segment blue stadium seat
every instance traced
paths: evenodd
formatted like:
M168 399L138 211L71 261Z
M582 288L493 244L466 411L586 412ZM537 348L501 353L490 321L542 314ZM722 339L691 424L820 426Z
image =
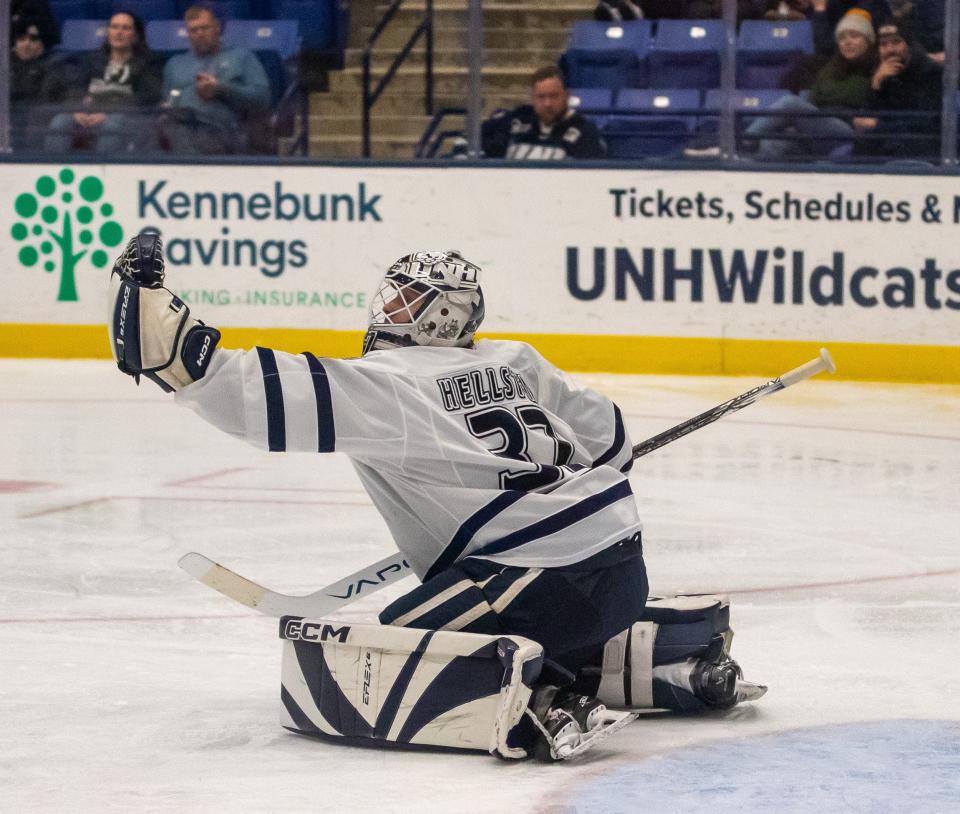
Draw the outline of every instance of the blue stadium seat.
M328 51L335 50L341 51L345 48L347 36L347 9L348 3L343 0L277 0L273 5L273 16L278 19L297 20L304 48Z
M615 108L626 113L664 113L676 110L685 111L699 111L701 107L701 92L696 89L623 89L616 95Z
M613 107L613 92L607 88L571 88L569 92L569 103L570 107L585 113L601 110L607 110Z
M761 89L757 90L739 90L734 92L734 111L761 111L768 110L775 102L788 93L788 91L771 89ZM713 89L705 93L703 107L705 115L701 118L697 128L700 137L705 138L716 134L719 127L719 114L721 110L723 97L723 90ZM755 118L748 116L737 116L736 123L736 130L739 135Z
M572 27L567 49L561 57L568 85L580 87L604 87L614 90L624 87L644 87L648 80L648 55L651 39L651 23L645 20L617 23L609 23L594 21L577 21Z
M69 19L64 21L61 30L61 41L58 47L59 51L79 52L94 50L102 45L106 37L107 21L90 19Z
M737 87L753 89L778 88L785 74L794 67L805 54L814 54L812 22L808 21L780 21L746 20L741 23L737 46Z
M294 57L300 50L299 24L293 20L232 20L224 27L223 38L225 46L242 47L252 51L264 51L275 52L284 60Z
M201 2L212 9L218 18L222 20L241 19L267 18L271 16L269 9L269 3L259 2L259 0L176 0L174 16L182 18L184 13L188 8Z
M57 22L61 25L68 19L100 19L103 15L99 13L94 3L83 0L49 0L50 9Z
M212 0L211 5L219 19L226 21L233 20L243 20L255 18L253 3L249 0Z
M608 145L608 157L625 159L679 156L687 145L696 128L697 116L694 112L700 110L700 91L695 89L623 89L617 93L615 108L621 112L610 117L605 124L603 132Z
M162 53L170 53L190 49L185 23L179 19L169 19L167 20L153 20L146 22L146 35L149 46L152 50Z
M690 138L693 131L689 123L682 117L652 117L615 115L608 118L601 130L608 147L608 158L633 160L634 159L675 157L681 155Z
M656 35L650 49L649 59L650 69L650 88L706 88L717 87L720 83L720 55L725 43L724 23L720 20L664 20L659 21Z
M145 21L170 19L178 16L175 0L139 0L132 2L121 0L113 0L109 4L110 8L105 16L109 16L119 11L132 11Z

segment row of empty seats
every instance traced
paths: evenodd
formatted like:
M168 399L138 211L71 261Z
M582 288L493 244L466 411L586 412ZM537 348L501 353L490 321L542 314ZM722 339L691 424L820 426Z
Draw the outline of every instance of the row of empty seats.
M256 20L296 21L303 47L320 50L343 50L347 40L349 19L348 14L349 0L220 0L204 4L214 9L220 18L227 21L225 34L238 22ZM133 11L148 23L183 19L183 12L194 3L187 0L138 0L134 2L119 0L51 0L51 9L61 25L61 38L65 37L63 28L72 23L105 20L118 11ZM72 42L60 44L67 49L73 48ZM152 47L156 47L152 41L148 29L148 41Z
M718 89L702 90L693 88L660 90L627 88L614 92L604 88L575 88L570 91L571 105L591 117L600 128L607 142L609 158L619 159L677 156L681 154L695 136L700 143L708 143L717 131L724 93ZM754 91L738 91L734 96L734 109L738 111L761 112L770 108L787 91L763 89ZM749 116L741 116L739 128L745 127L751 120Z
M721 56L727 45L723 20L641 20L617 23L579 21L572 26L568 46L561 59L570 87L604 87L615 91L621 88L714 88L720 84ZM813 28L809 21L780 21L746 20L741 23L737 37L737 87L768 89L777 88L783 77L803 56L814 52Z

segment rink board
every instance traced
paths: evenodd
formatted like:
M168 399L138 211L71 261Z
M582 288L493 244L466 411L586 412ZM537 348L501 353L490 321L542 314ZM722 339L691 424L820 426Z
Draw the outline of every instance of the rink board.
M357 354L369 294L385 267L399 255L421 248L458 248L484 268L487 314L483 334L532 340L553 362L577 371L776 374L812 357L821 345L830 347L845 378L902 381L960 382L960 258L954 257L960 223L960 184L952 177L898 175L486 167L75 165L6 164L0 203L3 234L0 255L8 290L0 305L0 356L106 357L106 271L124 241L144 227L161 231L168 251L168 284L205 321L223 328L229 345L262 345L341 357Z

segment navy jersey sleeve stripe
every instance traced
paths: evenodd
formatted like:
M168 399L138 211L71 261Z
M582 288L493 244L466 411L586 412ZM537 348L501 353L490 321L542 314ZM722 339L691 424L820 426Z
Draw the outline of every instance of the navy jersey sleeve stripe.
M606 464L613 459L622 451L624 445L626 436L621 412L618 406L614 403L614 439L609 449L593 462L593 468Z
M332 401L328 375L322 364L312 353L304 352L303 354L307 361L311 375L316 398L318 431L318 452L322 453L335 451L335 427Z
M462 524L452 539L424 576L424 582L450 567L454 564L472 539L483 526L503 511L523 497L527 493L517 490L506 491L477 511Z
M540 521L518 530L474 552L471 556L487 556L503 552L557 532L583 519L632 494L632 490L628 481L624 480L563 510Z
M275 355L273 351L267 348L257 347L256 349L262 369L267 412L268 434L268 447L270 451L286 451L286 442L285 414L282 387Z

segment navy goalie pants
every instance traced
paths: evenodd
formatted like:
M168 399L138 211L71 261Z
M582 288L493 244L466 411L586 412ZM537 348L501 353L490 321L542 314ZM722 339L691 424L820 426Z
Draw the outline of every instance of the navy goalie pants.
M594 659L604 643L641 618L648 595L648 582L642 554L641 536L639 532L582 561L557 568L514 567L468 557L387 606L379 616L381 623L422 629L449 630L485 634L513 634L529 638L543 645L546 657L573 672Z

